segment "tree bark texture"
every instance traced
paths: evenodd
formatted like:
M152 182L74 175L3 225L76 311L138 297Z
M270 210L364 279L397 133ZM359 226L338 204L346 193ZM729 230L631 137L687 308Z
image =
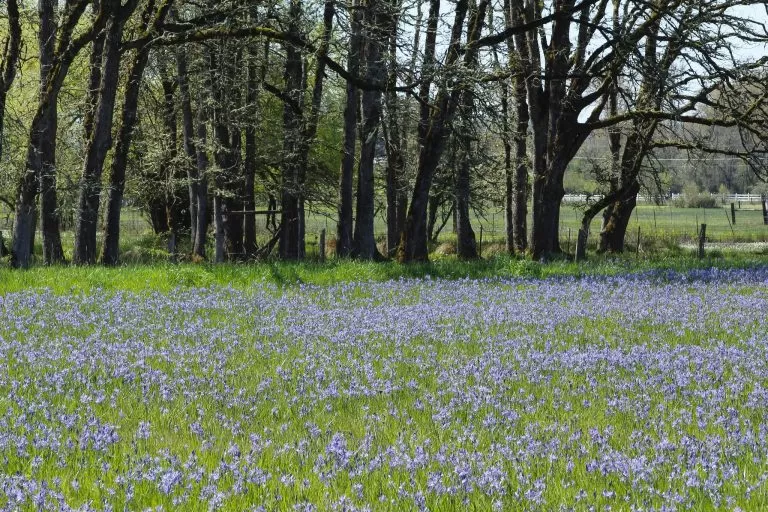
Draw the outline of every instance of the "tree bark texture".
M21 53L22 37L22 33L20 15L18 0L8 0L7 5L8 33L3 45L4 50L1 57L0 64L0 158L3 153L3 136L4 132L7 95L15 79Z
M52 136L48 124L50 120L50 109L56 109L59 93L72 62L79 52L88 42L93 35L102 30L107 18L105 10L101 8L92 24L85 33L73 39L74 30L88 3L82 2L68 10L57 31L57 41L53 66L49 68L36 111L31 122L29 141L27 148L25 170L18 184L11 250L11 264L15 267L27 268L30 263L37 216L36 202L43 165L43 138ZM48 195L49 200L55 196Z
M187 54L183 47L176 50L176 58L177 78L179 91L182 127L182 133L184 153L186 157L185 165L187 172L187 176L189 200L190 232L190 238L193 244L196 237L198 211L199 185L199 175L196 162L197 152L195 141L194 116L192 109L191 98L189 88Z
M356 219L354 232L353 253L356 258L366 260L382 259L376 245L374 230L375 201L374 178L374 160L378 137L382 106L381 99L382 91L369 89L362 92L361 154L358 170L358 179L356 213ZM383 17L379 11L386 7L379 5L379 0L367 0L365 7L365 80L370 83L384 85L386 80L384 61L384 54L382 41L386 40L386 34L379 28Z
M101 262L105 265L113 266L119 263L120 222L129 152L138 118L138 101L145 69L149 60L150 46L144 45L136 50L130 62L120 117L120 124L110 167L101 258ZM154 1L149 2L142 11L142 35L146 37L154 32L167 15L174 0L165 0L158 8L152 20Z
M257 167L257 152L256 141L257 121L256 117L259 95L259 76L265 76L266 55L260 72L254 60L258 52L253 51L249 58L247 69L246 98L246 110L249 114L246 123L244 136L245 144L243 206L245 211L243 220L244 240L244 250L247 258L254 258L257 254L256 231L256 217L254 212L256 207L254 186Z
M116 0L102 0L102 8L107 9L110 14L105 30L102 70L98 104L94 115L92 132L87 144L83 170L80 182L75 231L75 243L72 261L77 264L90 264L96 261L96 235L98 227L98 214L101 189L101 177L105 160L112 143L112 133L113 115L119 80L120 46L123 29L123 21L120 11L120 2Z
M455 114L463 88L461 83L445 82L440 86L435 102L436 107L428 115L428 122L420 124L420 147L417 173L404 231L398 252L398 259L402 262L426 261L428 257L427 222L427 210L430 190L433 178L446 144L446 139L449 134L449 126ZM459 62L460 54L459 50L468 4L467 0L460 0L456 5L454 22L445 65L450 67ZM468 30L470 41L476 41L479 37L485 18L488 0L481 0ZM473 62L477 51L476 47L470 44L464 53L464 65Z
M61 241L60 224L56 185L56 140L58 120L57 103L50 103L44 114L44 120L41 124L42 129L40 143L40 174L39 179L42 237L43 260L46 265L64 262L64 255ZM55 56L55 41L57 29L55 20L56 12L56 0L40 0L38 5L40 21L40 29L38 35L40 62L40 97L44 95Z
M340 177L337 230L336 253L338 257L347 257L351 255L353 242L353 198L354 170L357 136L357 121L360 96L357 86L349 80L346 86L346 99L343 117L344 131ZM358 0L352 3L352 11L350 17L350 35L347 62L347 70L351 76L359 76L361 55L363 48L363 41L361 33L362 21L362 6Z

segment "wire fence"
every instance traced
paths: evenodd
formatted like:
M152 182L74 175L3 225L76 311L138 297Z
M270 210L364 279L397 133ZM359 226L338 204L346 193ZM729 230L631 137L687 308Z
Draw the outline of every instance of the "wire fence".
M755 194L716 194L712 193L708 195L723 204L734 203L760 204L761 201L765 199L765 195ZM640 203L653 203L661 205L671 201L676 201L685 197L682 193L674 193L665 196L655 195L645 195L639 194L636 200ZM600 199L604 196L600 194L588 195L590 194L566 194L563 198L563 202L568 203L584 203L588 201L595 201Z
M650 252L662 246L684 246L696 240L701 224L707 224L707 241L712 244L756 244L755 249L760 249L760 244L768 243L768 230L759 201L760 196L750 195L726 196L724 208L682 208L671 206L660 206L653 203L641 203L635 209L630 220L625 238L627 246L637 249L639 240L640 251ZM503 213L500 209L486 208L484 216L474 215L472 219L473 228L484 255L490 255L504 251L506 232ZM307 254L317 253L320 233L324 228L329 254L333 252L336 231L335 212L309 211L306 222ZM584 207L577 204L567 202L562 206L559 237L561 248L568 252L574 252ZM152 232L148 218L137 208L125 207L121 216L121 234L124 241L136 240ZM438 239L437 249L450 253L452 243L455 247L455 236L450 218L445 225ZM386 251L386 220L381 211L375 221L375 234L381 251ZM10 239L13 222L13 211L0 210L0 230L6 242ZM263 243L272 238L273 230L268 228L265 216L257 216L256 228L258 242ZM594 248L599 240L602 218L598 215L592 222L588 238L588 246ZM73 239L73 222L67 222L61 235L66 245ZM532 224L530 213L527 220L528 230ZM741 203L729 200L741 197ZM734 202L733 210L728 206Z
M707 224L707 244L740 244L739 248L745 250L763 250L768 240L768 226L763 217L761 204L744 202L739 206L735 204L733 213L729 208L685 208L642 203L636 207L628 224L625 240L628 249L638 250L639 239L639 253L649 253L666 247L687 246L697 240L701 224ZM484 216L474 215L471 220L474 232L484 255L491 255L505 251L506 231L503 210L488 208ZM559 238L561 248L570 253L574 252L579 229L582 221L583 209L580 205L565 203L561 210ZM335 234L335 221L332 215L310 214L307 221L307 254L312 253L317 245L321 230L325 229L332 252ZM450 219L438 238L436 250L449 253L455 248L455 237ZM587 242L592 250L598 245L603 217L599 215L592 220ZM375 230L376 238L382 251L386 250L386 221L380 214L376 219ZM529 231L532 224L530 209L527 224Z

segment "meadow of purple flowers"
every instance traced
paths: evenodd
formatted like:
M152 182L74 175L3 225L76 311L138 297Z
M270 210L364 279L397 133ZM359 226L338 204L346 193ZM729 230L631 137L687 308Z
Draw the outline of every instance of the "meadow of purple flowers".
M198 288L143 294L91 292L68 296L36 291L0 295L0 509L5 510L610 510L760 510L768 506L768 268L574 279L455 281L429 279L322 286L257 284L248 289Z

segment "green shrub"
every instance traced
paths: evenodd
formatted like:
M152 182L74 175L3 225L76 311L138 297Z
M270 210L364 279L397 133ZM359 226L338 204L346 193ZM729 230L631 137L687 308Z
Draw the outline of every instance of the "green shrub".
M695 184L689 184L684 187L683 194L672 202L672 205L679 208L715 208L718 206L717 202L717 198L707 193L701 192Z

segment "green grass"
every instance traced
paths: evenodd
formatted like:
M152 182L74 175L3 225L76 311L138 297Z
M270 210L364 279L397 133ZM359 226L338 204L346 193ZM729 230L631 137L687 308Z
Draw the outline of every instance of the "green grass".
M170 264L164 236L149 233L147 223L136 209L125 209L124 235L121 239L121 260L131 271L96 268L59 270L35 269L30 273L16 275L7 271L8 257L0 260L0 291L41 283L61 291L87 282L89 286L121 287L122 281L128 289L154 288L168 289L181 285L203 285L209 283L246 283L263 280L276 283L305 282L321 284L359 279L378 280L429 275L450 278L466 277L575 275L597 273L617 273L658 268L681 270L706 266L753 266L765 263L768 250L764 247L710 248L704 261L696 261L690 246L695 236L695 225L706 222L709 242L768 242L768 226L763 225L761 212L753 205L743 204L744 209L737 211L737 225L731 226L725 208L692 209L642 204L637 207L628 228L625 255L617 257L594 255L600 228L600 217L594 219L588 247L590 262L578 265L562 260L544 265L509 257L504 254L502 216L494 215L472 219L477 237L483 225L483 262L460 263L452 256L446 256L439 250L431 255L432 264L403 267L394 263L374 264L335 261L332 257L324 266L315 262L318 250L318 236L321 229L327 229L329 241L333 239L334 225L330 215L310 214L307 220L307 262L298 264L270 262L258 265L227 265L223 266ZM568 253L574 252L577 228L580 223L581 209L565 204L561 216L561 247ZM451 233L449 224L441 234L435 249L455 243L455 234ZM65 256L71 260L73 234L68 231L62 234ZM189 260L189 241L182 237L179 248L181 262ZM260 218L257 227L258 243L262 244L270 237ZM38 235L32 263L40 261L42 250ZM383 240L384 223L382 218L376 217L378 239ZM636 254L638 226L641 238L640 251ZM212 240L209 239L208 255L213 253ZM4 237L7 245L9 234L7 230Z
M48 267L36 266L24 271L0 267L0 294L32 288L46 288L58 293L94 289L139 291L144 290L170 291L178 287L193 287L223 285L246 288L256 283L270 283L280 285L304 283L322 285L344 282L365 281L383 281L402 278L443 278L447 279L524 277L528 278L571 277L590 275L615 275L653 270L673 270L683 272L688 270L706 268L750 268L768 265L768 256L717 252L715 256L699 260L689 251L670 257L637 259L633 254L617 257L595 256L585 262L577 263L561 260L544 263L501 256L480 261L464 262L451 258L440 259L430 263L403 265L393 262L380 263L332 260L325 263L310 261L295 263L275 261L251 264L180 264L162 263L127 265L115 268L58 266Z
M736 225L730 224L730 207L706 209L682 208L641 204L636 207L628 226L627 239L630 243L636 240L638 226L641 232L641 238L654 238L670 240L683 240L695 238L701 223L707 224L707 234L710 240L726 242L737 241L768 241L768 226L763 224L762 211L758 204L745 204L736 213ZM573 239L581 221L581 209L572 205L565 205L561 214L561 228L574 230ZM599 215L592 221L591 232L593 236L599 233L601 219Z

